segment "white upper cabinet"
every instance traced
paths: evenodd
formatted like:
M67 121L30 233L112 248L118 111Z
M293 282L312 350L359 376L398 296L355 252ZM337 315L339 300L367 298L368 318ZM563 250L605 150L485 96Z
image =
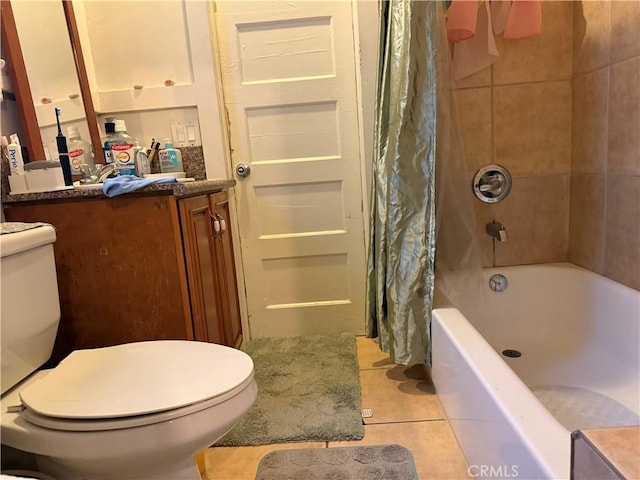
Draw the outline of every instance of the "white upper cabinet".
M166 80L172 80L177 85L188 85L194 82L187 25L186 4L181 1L149 2L112 1L108 2L88 2L84 3L89 44L93 62L97 91L129 90L138 85L145 87L157 87L164 86Z

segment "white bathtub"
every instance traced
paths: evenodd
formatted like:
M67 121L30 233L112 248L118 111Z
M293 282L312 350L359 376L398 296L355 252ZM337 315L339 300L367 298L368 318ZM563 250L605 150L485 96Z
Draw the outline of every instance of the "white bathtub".
M640 406L640 292L578 267L565 263L488 269L483 272L485 288L480 300L472 300L473 294L453 308L434 309L432 328L433 352L433 378L437 392L470 467L470 474L481 478L568 479L570 475L570 430L554 417L538 398L550 394L542 400L554 410L556 404L549 403L549 398L568 410L569 418L558 416L564 422L581 428L614 424L637 423ZM506 291L499 293L489 290L489 278L496 273L503 274L509 281ZM509 348L523 353L520 358L508 358L500 353ZM569 397L572 403L561 402Z

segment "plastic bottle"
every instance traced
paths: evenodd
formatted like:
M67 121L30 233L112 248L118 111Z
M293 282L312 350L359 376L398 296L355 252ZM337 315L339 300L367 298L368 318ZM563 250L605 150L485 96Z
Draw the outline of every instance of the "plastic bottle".
M138 141L136 141L134 149L135 151L135 160L136 176L143 178L146 174L150 174L151 170L147 155L143 148L140 146Z
M110 144L113 160L117 165L117 169L120 175L136 175L135 152L136 139L127 133L126 128L125 120L115 120L115 133Z
M164 138L165 147L158 152L161 172L164 173L183 172L183 166L181 153L179 149L173 148L173 144L169 138Z
M115 123L113 118L107 118L105 124L105 136L101 140L103 147L103 152L106 165L113 163L113 157L111 149L111 142L115 134Z
M68 141L67 142L69 159L70 159L72 177L74 181L79 180L84 177L83 176L81 165L86 164L92 169L95 165L90 144L81 138L77 127L73 126L69 126L67 132Z
M10 167L10 171L12 175L24 175L24 163L22 153L22 149L19 140L15 134L11 136L11 142L7 146L7 152L9 159Z

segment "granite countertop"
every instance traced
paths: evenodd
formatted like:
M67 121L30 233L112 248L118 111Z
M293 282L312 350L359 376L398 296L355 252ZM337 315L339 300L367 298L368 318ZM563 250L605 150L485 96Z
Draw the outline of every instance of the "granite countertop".
M235 179L229 178L214 179L189 182L163 183L153 184L142 188L130 193L111 198L125 197L131 195L155 193L171 195L178 197L187 197L209 192L217 191L233 187L236 183ZM4 204L32 201L42 201L64 199L99 198L108 198L103 192L101 183L98 185L47 192L35 192L6 195L2 200Z

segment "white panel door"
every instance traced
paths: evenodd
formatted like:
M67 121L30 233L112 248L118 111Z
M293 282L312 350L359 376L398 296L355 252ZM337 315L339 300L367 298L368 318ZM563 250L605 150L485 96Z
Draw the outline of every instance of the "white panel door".
M351 2L346 1L298 2L223 2L216 2L216 26L221 63L225 105L228 111L233 170L241 163L250 166L250 176L239 178L235 190L251 336L291 336L348 331L361 334L364 330L365 246L363 230L360 148Z

